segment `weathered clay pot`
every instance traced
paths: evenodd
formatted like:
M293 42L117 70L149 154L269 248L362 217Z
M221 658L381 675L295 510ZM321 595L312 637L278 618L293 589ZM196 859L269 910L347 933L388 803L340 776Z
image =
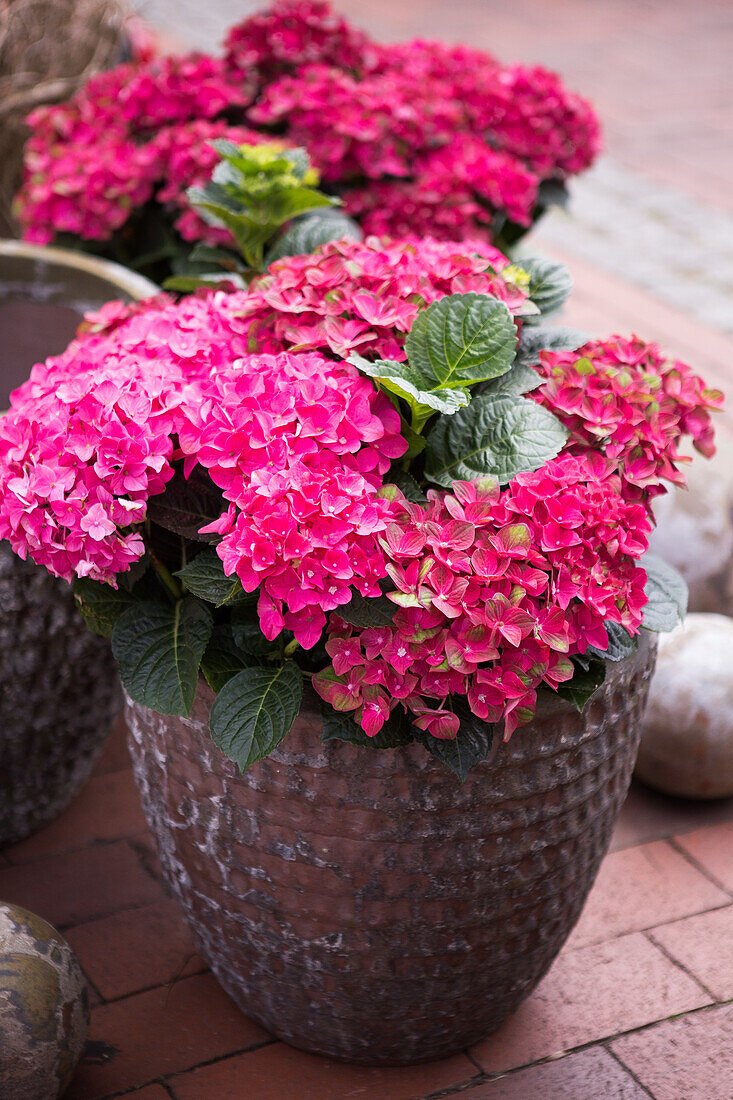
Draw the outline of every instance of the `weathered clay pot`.
M420 747L374 752L337 741L321 743L318 701L308 696L294 727L277 751L242 775L212 744L206 724L213 694L202 684L190 719L166 718L128 700L127 715L135 773L166 877L182 905L201 952L242 1010L280 1038L309 1050L364 1063L400 1064L434 1059L467 1047L498 1027L544 975L576 922L607 846L631 776L655 647L648 637L638 653L615 668L581 715L556 700L544 704L535 721L471 773L463 786Z
M0 541L0 846L22 838L60 813L82 786L101 750L121 702L118 676L109 645L87 631L75 606L70 585L15 556L6 543ZM0 318L3 336L0 348L0 410L7 408L9 392L26 378L33 363L64 349L86 309L97 308L110 297L128 300L157 292L155 285L122 268L76 253L0 240Z

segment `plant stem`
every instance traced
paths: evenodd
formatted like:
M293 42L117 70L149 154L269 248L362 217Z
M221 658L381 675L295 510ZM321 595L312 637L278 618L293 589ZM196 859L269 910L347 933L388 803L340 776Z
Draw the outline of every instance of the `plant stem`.
M299 647L299 643L296 639L292 639L284 648L283 652L283 656L287 658L291 657Z
M175 579L163 562L151 551L150 553L151 561L155 570L164 586L172 597L177 601L182 598L183 592L181 586Z

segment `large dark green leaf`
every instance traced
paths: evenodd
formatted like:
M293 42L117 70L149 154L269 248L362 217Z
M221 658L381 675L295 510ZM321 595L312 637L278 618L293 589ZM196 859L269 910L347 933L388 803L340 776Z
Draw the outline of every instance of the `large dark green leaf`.
M515 323L507 306L492 296L471 293L446 296L419 312L405 341L405 348L411 369L411 381L419 390L432 391L442 388L466 387L478 382L499 376L508 370L514 358L517 338Z
M577 711L582 712L587 702L604 680L606 675L606 664L602 661L590 660L587 668L579 667L576 663L576 669L572 679L559 685L557 692L558 697L570 703Z
M494 396L501 395L520 396L540 386L542 382L540 375L529 365L516 361L507 373L497 378L479 384L476 388L477 395L485 395Z
M147 509L147 516L150 521L187 538L205 542L219 542L219 535L201 535L198 530L220 517L226 506L220 492L206 473L196 467L187 480L179 469L172 480L166 485L165 492L149 499Z
M95 633L111 639L115 624L125 610L139 602L133 594L125 588L114 589L109 585L86 578L74 580L73 592L79 610L87 626Z
M302 673L294 661L288 661L276 669L252 667L235 674L221 689L212 708L210 720L211 736L217 747L243 771L253 763L269 754L283 739L290 729L299 711L302 693Z
M522 258L520 262L522 269L530 275L529 297L539 309L542 315L556 312L563 304L572 291L573 283L569 270L562 264L542 257Z
M392 712L380 731L373 737L367 736L355 720L354 712L337 711L326 702L322 702L321 709L323 723L322 742L334 739L343 740L364 747L376 749L384 749L402 747L413 741L415 731L402 711L398 709Z
M413 502L425 502L426 499L424 491L414 477L406 471L396 470L391 469L385 482L385 486L392 484L398 487L407 500Z
M123 685L134 700L163 714L189 714L193 704L201 661L212 631L213 621L210 611L194 597L187 597L174 604L143 603L127 609L115 624L112 639L113 652L118 664Z
M539 352L544 351L576 350L588 341L589 336L581 330L562 326L540 325L536 326L524 326L521 333L516 357L517 363L530 366L539 363Z
M313 253L320 246L334 239L351 238L361 239L363 235L358 223L339 210L331 208L326 208L301 215L292 221L269 249L265 258L265 266L268 267L277 260L287 256Z
M397 608L394 603L385 597L367 598L354 591L352 599L348 604L340 605L334 613L349 623L361 628L388 626L392 624Z
M613 662L621 661L635 652L638 646L638 635L633 637L619 624L612 622L607 622L605 626L609 642L608 647L605 651L592 646L587 647L586 654L601 660L609 660Z
M437 759L444 765L448 767L464 782L470 769L489 756L498 728L476 717L462 700L456 698L453 703L460 719L460 726L455 739L437 739L427 732L413 727L414 737Z
M214 692L218 692L232 677L252 663L251 659L236 645L230 623L216 624L201 662L201 671Z
M449 418L439 418L427 439L425 473L429 479L447 488L456 480L470 480L480 476L494 475L504 484L521 472L535 470L559 453L567 438L567 430L554 415L534 402L510 395L488 396L475 397L471 405Z
M265 660L278 654L280 646L280 638L274 641L268 640L262 633L256 611L240 604L231 611L231 626L235 644L246 654L251 658L258 658L256 664L264 664Z
M687 611L688 593L686 584L679 572L667 562L653 554L647 553L641 558L639 564L647 571L647 580L645 589L648 600L643 613L643 625L645 629L655 632L667 632L673 630L683 619Z
M222 561L214 549L206 548L182 569L174 575L182 579L186 588L194 594L218 607L240 603L252 602L252 595L244 592L240 581L236 574L230 577L225 574Z

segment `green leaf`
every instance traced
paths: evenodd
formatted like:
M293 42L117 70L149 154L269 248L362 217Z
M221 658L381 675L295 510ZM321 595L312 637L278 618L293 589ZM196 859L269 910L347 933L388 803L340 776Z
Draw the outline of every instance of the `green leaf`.
M265 267L269 267L274 261L288 256L313 253L320 246L334 239L351 238L362 239L363 234L358 224L339 209L325 208L295 218L285 229L270 248L265 258Z
M481 761L487 759L498 731L495 725L484 722L475 716L461 699L454 699L454 707L460 718L460 725L456 738L452 740L436 738L426 731L413 727L415 739L444 765L448 767L464 782L470 769Z
M411 369L410 379L417 388L428 392L443 388L458 388L499 376L508 370L514 358L517 336L514 319L504 303L490 296L471 293L446 296L418 313L404 344Z
M521 268L530 275L529 297L539 309L542 315L556 312L562 306L572 290L573 282L569 271L563 264L541 257L521 258Z
M421 389L414 381L415 371L409 363L381 360L369 361L352 352L348 360L363 373L376 379L386 389L407 401L412 408L417 408L422 405L429 409L451 414L469 403L470 397L464 390L439 387L433 390Z
M402 712L398 710L392 712L380 731L375 737L368 737L354 718L354 712L337 711L323 700L321 710L323 729L321 740L325 742L334 739L346 741L362 747L377 749L399 748L409 744L413 741L415 731Z
M589 335L580 330L563 326L538 325L538 326L523 326L517 351L517 363L530 366L538 364L540 351L576 350L588 341Z
M643 612L643 628L655 632L667 632L672 630L683 620L687 610L688 594L686 583L675 568L654 554L646 553L639 561L640 566L646 570L647 578L645 589L648 600Z
M542 382L542 378L532 367L516 361L507 373L497 378L480 384L476 387L476 394L495 396L500 395L520 396L540 386Z
M235 253L228 249L207 245L202 242L197 242L189 255L189 261L193 263L197 262L217 265L233 272L241 271L241 263Z
M538 206L542 208L546 208L554 205L563 208L567 207L569 199L569 194L567 186L564 182L556 179L541 180L538 191Z
M235 643L233 633L229 623L216 624L201 662L201 671L212 689L216 694L236 674L251 664L250 660Z
M210 725L212 740L225 755L236 763L242 772L256 761L268 755L285 737L298 714L302 695L302 673L294 661L288 661L278 668L247 668L233 676L221 689L211 710Z
M250 657L259 659L258 664L263 659L279 651L279 641L269 641L262 633L256 611L239 606L232 609L231 626L235 643L240 650ZM256 593L252 593L252 597L256 598Z
M205 542L218 542L221 537L215 534L200 534L199 528L209 524L221 516L225 506L221 493L204 471L196 466L187 480L178 469L172 480L167 483L164 493L150 498L147 507L147 518L152 522L166 529L190 539Z
M480 476L493 475L505 484L519 473L536 469L558 454L567 439L567 430L554 415L534 402L507 395L479 396L467 407L449 418L439 418L427 439L425 475L431 480L447 488L456 480L470 480Z
M638 646L638 635L633 637L619 624L612 622L606 622L605 626L609 642L607 650L602 650L594 646L589 646L586 650L586 654L601 660L608 660L614 662L621 661L635 652Z
M112 639L113 652L118 664L123 685L134 700L162 714L175 715L189 715L193 704L201 660L212 632L213 622L210 611L194 597L186 597L172 606L147 602L127 609L115 624Z
M577 667L572 679L559 685L556 695L560 698L570 703L577 711L582 712L587 702L604 680L606 675L606 664L602 661L591 661L587 669Z
M238 289L246 289L246 282L237 274L226 271L214 271L214 272L198 275L173 275L164 280L163 289L167 291L173 291L184 294L191 294L201 287L210 289L218 287L220 283L234 284Z
M107 638L111 638L115 624L126 609L140 602L131 592L124 588L113 589L110 585L86 578L77 578L73 584L73 593L80 612L87 626L95 633Z
M397 609L395 604L384 596L372 598L363 597L358 592L354 591L352 599L349 603L336 608L334 613L347 622L360 628L387 626L391 626Z
M403 494L408 501L419 503L425 502L426 498L425 493L423 489L412 475L405 471L396 470L391 472L387 475L388 479L385 483L385 487L393 483Z
M251 602L251 594L245 593L237 574L229 577L225 574L222 561L214 549L206 548L181 570L177 571L175 575L183 580L185 587L195 595L219 607L239 603Z

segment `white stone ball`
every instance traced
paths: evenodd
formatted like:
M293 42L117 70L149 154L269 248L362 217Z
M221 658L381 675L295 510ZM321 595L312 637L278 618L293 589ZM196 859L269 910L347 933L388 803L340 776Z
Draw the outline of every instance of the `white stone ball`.
M666 793L683 797L705 799L733 796L733 620L723 615L692 612L672 633L660 635L657 664L651 685L648 705L644 718L636 774L643 782Z
M696 612L722 612L733 616L733 439L723 431L718 431L716 440L717 452L710 461L695 452L692 462L681 466L687 480L687 488L671 488L668 493L655 499L653 509L658 524L650 539L650 549L679 570L689 586L689 609Z

